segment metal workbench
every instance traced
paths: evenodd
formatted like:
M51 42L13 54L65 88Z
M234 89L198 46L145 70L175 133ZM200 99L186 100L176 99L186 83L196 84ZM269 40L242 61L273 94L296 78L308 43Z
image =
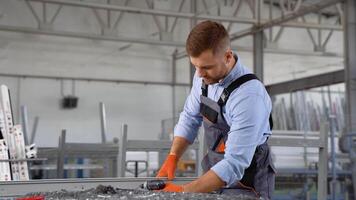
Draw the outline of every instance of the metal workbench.
M157 178L151 177L153 178L99 178L77 179L54 179L38 180L22 181L0 182L0 197L12 197L21 196L25 195L29 193L40 192L50 192L63 190L74 191L81 191L97 187L99 185L111 185L111 186L123 189L134 189L139 188L139 185L148 180L152 180ZM178 184L182 184L193 180L195 178L176 178L174 182Z

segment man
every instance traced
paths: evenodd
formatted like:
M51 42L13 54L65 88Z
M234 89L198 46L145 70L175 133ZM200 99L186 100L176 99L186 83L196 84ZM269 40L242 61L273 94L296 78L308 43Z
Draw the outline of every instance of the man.
M271 100L265 89L264 85L245 67L241 63L239 58L231 51L229 36L223 25L210 21L204 21L193 28L186 41L186 49L191 62L196 68L191 91L185 103L184 109L174 131L174 137L170 153L158 173L157 177L168 177L169 180L173 180L177 162L188 146L196 137L199 128L203 122L208 151L202 162L202 166L205 174L196 180L184 185L176 185L169 182L163 190L169 192L206 192L219 191L232 194L245 194L270 199L274 188L274 170L267 141L271 133L272 126L270 117L271 109Z

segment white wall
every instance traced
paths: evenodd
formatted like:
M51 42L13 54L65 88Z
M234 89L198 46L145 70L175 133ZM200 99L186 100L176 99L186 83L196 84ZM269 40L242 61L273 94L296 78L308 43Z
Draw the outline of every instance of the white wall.
M172 98L170 86L157 86L147 85L76 81L76 94L79 98L79 105L77 109L71 110L59 110L59 101L61 97L60 81L52 79L14 78L8 78L0 77L0 82L8 85L11 89L15 110L19 110L17 104L28 106L31 124L34 116L40 116L40 121L36 143L43 145L57 145L57 136L62 128L67 128L69 132L68 141L94 142L100 140L100 130L98 104L101 100L107 107L107 114L110 138L119 133L121 123L125 122L129 124L129 138L139 138L152 139L156 137L160 131L160 120L171 117ZM135 80L158 81L170 81L172 76L167 76L171 71L171 59L147 55L138 55L140 52L122 53L109 47L92 46L83 44L76 44L74 40L66 44L55 45L46 43L39 43L33 40L29 42L10 41L6 48L0 50L3 57L0 61L0 73L41 75L71 77L88 77L93 78ZM65 94L71 94L71 81L65 81ZM18 87L20 94L18 98Z

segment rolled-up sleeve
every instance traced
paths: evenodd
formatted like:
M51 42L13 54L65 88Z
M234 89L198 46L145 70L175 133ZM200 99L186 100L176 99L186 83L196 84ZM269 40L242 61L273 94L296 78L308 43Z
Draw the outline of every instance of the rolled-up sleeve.
M245 170L250 164L254 155L255 150L263 136L264 126L268 120L269 114L262 96L257 93L246 93L242 95L234 93L230 97L230 99L226 106L226 110L229 110L227 114L231 117L231 125L226 145L224 159L219 162L211 168L228 186L232 186L242 179Z
M202 122L202 118L200 114L200 105L201 83L201 79L200 79L196 76L194 76L193 83L193 85L190 93L186 100L183 111L181 112L178 123L175 127L174 132L174 136L178 136L183 137L189 141L191 143L193 143L195 138L196 138L200 125L201 126Z

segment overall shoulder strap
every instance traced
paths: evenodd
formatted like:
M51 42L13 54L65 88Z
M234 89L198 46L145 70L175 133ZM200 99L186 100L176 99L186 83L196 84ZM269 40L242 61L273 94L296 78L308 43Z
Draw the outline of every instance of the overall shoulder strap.
M234 81L226 88L225 88L220 97L218 101L218 104L222 107L224 106L229 98L229 97L232 92L243 84L251 80L259 80L257 76L253 74L246 74L238 78ZM272 131L273 127L273 123L272 114L270 114L269 119L270 128Z
M258 80L257 76L253 74L247 74L238 78L234 81L226 88L223 91L220 97L218 102L220 106L224 106L226 103L231 93L236 89L246 82L247 82L251 80L257 79Z
M208 96L208 85L204 83L203 79L202 82L201 88L202 92L202 95L206 97Z

